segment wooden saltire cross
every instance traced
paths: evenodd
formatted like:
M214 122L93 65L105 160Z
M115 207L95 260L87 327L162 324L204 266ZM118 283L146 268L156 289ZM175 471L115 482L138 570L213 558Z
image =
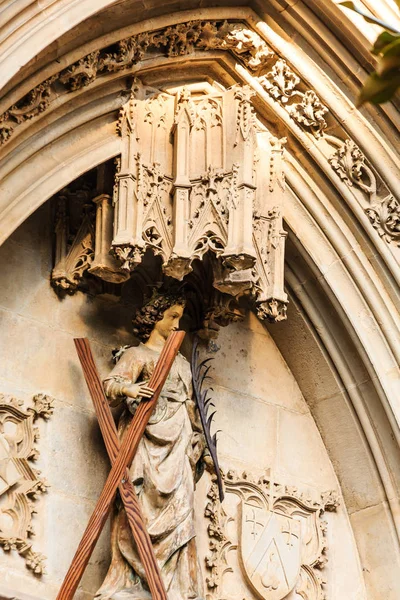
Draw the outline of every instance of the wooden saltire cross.
M97 541L107 519L118 487L121 495L130 525L146 575L153 600L168 600L158 566L133 485L130 480L128 467L131 463L169 372L186 333L179 331L171 333L165 344L147 387L154 389L154 394L150 400L141 402L137 409L121 445L120 445L114 420L95 366L88 340L84 338L74 340L78 354L95 408L112 467L103 489L60 590L56 600L72 600Z

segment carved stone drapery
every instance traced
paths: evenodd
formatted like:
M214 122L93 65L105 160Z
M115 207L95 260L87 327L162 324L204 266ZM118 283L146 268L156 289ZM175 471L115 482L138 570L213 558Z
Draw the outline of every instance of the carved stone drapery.
M335 511L339 504L337 494L329 491L316 498L298 492L297 488L282 485L275 482L268 476L256 478L246 471L241 475L229 470L224 479L226 499L222 505L219 501L217 484L213 483L209 491L205 515L209 521L208 530L210 552L206 559L206 583L208 590L205 600L221 600L228 597L232 600L254 599L279 600L292 597L293 592L304 600L325 600L324 583L321 572L327 561L327 550L325 538L327 524L322 519L323 511ZM234 588L225 586L225 576L236 573Z
M247 87L236 86L226 91L217 90L213 93L191 93L183 87L176 93L169 93L144 86L137 80L134 85L130 99L121 110L117 130L122 139L114 190L114 233L112 251L128 274L140 263L147 249L162 257L164 273L181 281L192 269L193 261L202 259L209 251L215 255L214 286L222 292L238 297L246 294L255 301L260 317L278 320L284 318L287 298L283 289L284 233L282 226L284 187L282 156L284 140L277 140L257 123L252 105L253 92Z
M38 458L39 452L35 445L40 436L38 430L33 424L39 416L47 420L53 412L53 399L43 394L38 394L33 397L33 406L25 408L22 401L0 394L0 499L2 500L0 510L0 545L5 551L16 550L25 560L26 566L37 575L42 575L45 557L41 554L33 551L30 538L34 535L32 523L32 515L36 512L33 502L40 494L46 492L48 486L38 470L33 467L31 463Z

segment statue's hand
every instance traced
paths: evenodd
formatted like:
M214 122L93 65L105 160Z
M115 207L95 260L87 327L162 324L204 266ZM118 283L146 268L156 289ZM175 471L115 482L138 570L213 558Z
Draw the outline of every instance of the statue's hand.
M148 386L148 381L138 383L130 384L125 385L122 390L123 394L129 398L137 399L141 398L146 399L150 399L154 394L154 390Z

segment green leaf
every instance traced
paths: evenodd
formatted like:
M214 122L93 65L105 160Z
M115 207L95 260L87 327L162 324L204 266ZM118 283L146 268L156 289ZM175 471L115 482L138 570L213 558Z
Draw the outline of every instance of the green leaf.
M400 56L384 56L379 59L378 64L376 71L378 75L382 78L387 78L391 75L397 74L391 72L396 71L400 68Z
M386 57L387 56L396 56L400 55L400 36L397 36L397 39L396 39L382 49L381 54Z
M337 5L340 5L350 9L359 14L368 22L371 23L376 24L396 34L400 34L399 30L365 12L356 6L354 2L350 1L344 1L346 2L341 2Z
M400 85L400 73L392 77L381 77L376 73L372 73L365 82L359 96L358 107L368 101L374 104L381 104L392 99L393 96Z
M395 35L384 30L377 38L371 51L373 54L377 55L383 51L385 47L390 45L397 40L400 40L400 35Z

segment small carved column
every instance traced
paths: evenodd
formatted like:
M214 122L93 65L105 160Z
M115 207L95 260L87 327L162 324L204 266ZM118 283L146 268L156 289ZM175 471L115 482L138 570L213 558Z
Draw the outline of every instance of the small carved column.
M59 291L71 294L77 290L84 273L89 267L93 261L94 233L92 223L90 208L90 204L85 204L83 208L82 220L78 230L69 248L68 247L68 221L65 213L66 203L66 198L61 197L58 219L56 226L56 263L51 275L51 281L53 286Z
M267 132L259 132L257 136L260 155L257 176L257 183L256 200L254 208L254 233L255 243L258 248L259 258L258 272L262 283L258 297L257 308L258 316L262 319L268 319L272 321L279 321L286 318L287 295L284 290L284 264L285 242L287 235L283 228L283 220L285 189L285 183L283 167L283 154L286 138L279 139L272 136Z
M115 206L114 235L112 245L114 254L123 262L122 268L129 273L141 260L144 247L144 242L142 238L142 206L137 193L140 157L139 152L139 141L136 121L140 118L139 111L139 104L136 98L137 88L133 88L129 101L122 108L117 130L122 139L121 148L121 156L118 162L116 177L114 202Z
M274 202L274 207L269 211L268 215L271 220L269 235L269 249L271 276L271 285L269 290L267 290L267 296L287 303L287 296L284 290L284 263L285 241L288 233L283 230L283 223L284 193L285 185L283 167L283 151L286 138L280 139L273 137L270 140L270 182L269 191L273 198Z
M253 208L255 188L254 180L254 157L256 144L253 109L251 103L251 97L255 94L247 87L235 88L229 92L230 98L229 122L231 132L235 131L235 138L231 146L230 159L233 165L234 180L233 187L234 195L229 213L228 240L223 256L226 264L237 270L242 270L250 268L254 265L256 257L253 241Z
M66 206L67 200L65 196L60 193L58 199L55 232L55 252L54 263L56 266L53 272L53 277L64 263L67 255L67 239L68 235L67 212Z
M129 277L129 273L121 269L115 258L111 256L110 251L113 235L113 221L114 213L111 201L111 196L107 194L101 194L92 200L96 205L96 221L95 252L94 259L88 271L106 281L117 283L124 281Z
M192 123L189 95L183 90L177 101L176 115L173 129L174 141L174 189L173 193L174 201L173 211L174 233L174 244L171 264L167 266L166 273L180 280L190 271L191 252L188 246L189 231L188 226L190 212L189 208L189 199L191 186L190 175L190 134Z

